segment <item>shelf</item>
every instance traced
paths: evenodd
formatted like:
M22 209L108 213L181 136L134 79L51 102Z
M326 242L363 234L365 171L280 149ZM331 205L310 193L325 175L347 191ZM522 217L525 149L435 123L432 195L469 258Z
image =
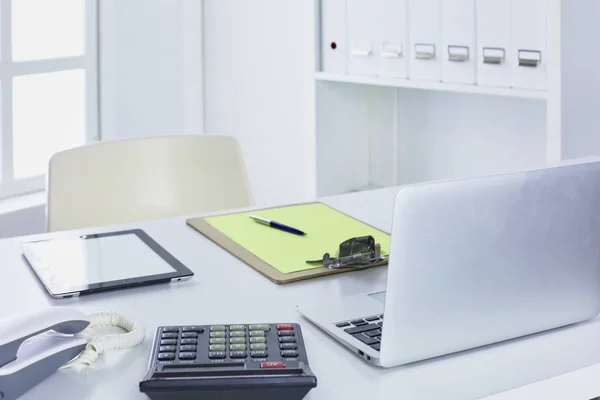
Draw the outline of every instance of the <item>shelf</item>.
M467 85L436 82L418 81L401 79L385 78L366 76L358 76L320 72L315 72L315 79L318 81L335 82L391 87L441 91L461 93L466 93L517 98L546 100L547 96L547 92L534 90L506 88L489 87L485 87L474 85Z

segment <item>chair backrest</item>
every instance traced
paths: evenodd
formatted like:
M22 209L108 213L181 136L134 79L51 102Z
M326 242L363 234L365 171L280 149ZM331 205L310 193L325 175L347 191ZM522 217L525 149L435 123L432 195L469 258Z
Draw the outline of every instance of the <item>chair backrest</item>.
M249 206L253 203L245 165L237 141L232 137L203 135L180 135L127 139L97 143L57 153L50 160L48 178L47 231L55 231L124 223L217 211Z

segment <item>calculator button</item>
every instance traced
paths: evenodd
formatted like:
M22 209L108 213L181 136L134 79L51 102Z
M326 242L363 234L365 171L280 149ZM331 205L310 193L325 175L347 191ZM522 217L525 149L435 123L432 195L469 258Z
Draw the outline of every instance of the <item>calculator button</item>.
M194 352L183 352L178 354L179 359L184 360L195 359L196 357L196 353Z
M294 328L292 324L278 324L277 326L277 330L279 331L284 330L293 330Z
M230 325L229 330L232 331L245 331L245 325Z
M285 351L281 351L281 356L284 357L288 358L291 357L298 357L298 352L295 350L283 350Z
M165 346L160 346L159 351L160 352L175 352L176 348L177 347L172 345L169 345Z
M295 337L289 336L283 336L285 337L280 337L278 338L280 343L296 343Z
M265 350L267 349L267 345L264 343L259 343L255 344L251 344L250 347L251 350Z
M196 332L185 332L180 336L183 338L196 338L198 337L198 333Z
M230 337L230 344L245 344L246 342L246 338L244 337Z
M260 336L265 336L265 332L263 331L255 330L257 331L251 331L249 332L249 336L253 337Z
M380 348L381 344L379 343L374 343L376 344L372 344L369 346L378 351L380 351Z
M179 328L177 327L163 327L162 330L163 333L174 332L179 332Z
M183 352L196 352L197 350L197 346L195 345L184 345L180 346L180 351Z
M264 337L251 337L250 339L250 343L266 343L266 338Z
M256 358L267 358L268 356L268 355L267 351L251 351L251 357Z
M209 352L209 359L222 359L226 358L226 353L224 352Z
M245 351L246 349L246 344L231 344L230 347L230 351Z
M225 338L227 333L218 331L216 332L211 332L210 335L211 338Z
M278 336L294 336L294 331L288 330L282 330L278 331Z
M245 337L246 335L245 331L231 331L230 333L230 337ZM224 335L224 332L223 333ZM211 334L212 336L212 333Z
M161 346L166 345L175 345L177 344L177 340L175 339L164 339L160 341L160 344Z
M197 343L197 339L186 338L181 340L181 345L196 345Z
M247 357L247 353L244 351L231 351L229 354L230 358L245 358Z
M380 322L376 324L379 325L377 326L383 327L383 322Z
M351 321L352 324L356 326L360 326L365 325L368 323L361 319L357 319L359 320L355 320Z
M212 332L216 332L216 331L220 332L224 332L226 329L227 328L223 325L214 325L210 327L210 331Z
M182 332L191 332L202 333L204 332L204 328L199 326L188 326L182 328Z
M171 339L175 338L175 340L178 336L178 333L172 332L167 332L169 333L164 333L161 335L161 339Z
M280 344L280 349L283 350L295 350L297 349L297 345L294 343L284 343Z
M226 343L226 339L224 338L211 338L209 342L211 343L209 344L224 344Z
M260 368L265 369L278 369L285 368L285 364L282 362L276 362L270 361L272 362L263 362L260 364Z
M214 344L209 346L209 351L213 352L214 351L225 351L226 349L226 345L224 344Z
M158 356L158 360L172 360L175 358L175 354L173 353L160 353Z
M376 321L380 319L378 316L374 316L374 317L365 318L365 321L369 322Z
M254 324L256 325L251 325L249 326L249 330L254 331L270 331L270 325L266 324Z
M348 322L344 322L336 324L336 327L341 328L345 327L350 326L350 323Z

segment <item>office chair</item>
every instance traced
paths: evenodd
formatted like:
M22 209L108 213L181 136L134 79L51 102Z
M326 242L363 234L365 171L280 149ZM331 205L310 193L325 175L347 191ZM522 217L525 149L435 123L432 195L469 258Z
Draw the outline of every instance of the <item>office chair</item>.
M139 138L102 142L60 152L50 158L48 178L47 231L55 231L125 223L246 207L252 205L252 197L244 162L238 143L232 136L198 135L180 135Z

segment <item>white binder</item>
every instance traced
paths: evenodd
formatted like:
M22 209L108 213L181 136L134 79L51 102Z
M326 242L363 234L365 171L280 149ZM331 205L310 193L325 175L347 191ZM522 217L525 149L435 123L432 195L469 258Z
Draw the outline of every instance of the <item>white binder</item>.
M442 22L442 49L443 53L439 54L442 58L442 78L443 82L474 84L475 80L476 53L475 50L475 0L442 0L441 20Z
M400 78L408 78L408 56L407 47L408 27L407 0L375 0L372 4L378 4L381 8L377 11L381 18L378 25L379 31L377 43L377 56L379 59L379 69L378 74L383 77Z
M377 40L379 29L378 24L382 24L378 18L377 11L380 7L382 0L346 0L347 13L348 39L348 73L354 75L378 75L379 61L377 54Z
M476 10L477 60L477 84L485 86L511 87L511 68L513 57L511 50L511 0L477 0Z
M441 61L442 57L441 46L441 21L440 17L441 11L441 0L409 0L408 6L409 10L409 21L410 53L409 71L410 79L421 80L441 81Z
M347 73L347 58L348 52L346 18L346 1L342 0L321 0L321 70L328 73L343 74Z
M547 63L546 42L546 27L547 9L546 0L512 0L512 46L511 51L514 57L512 64L512 86L518 88L545 90L546 86Z

